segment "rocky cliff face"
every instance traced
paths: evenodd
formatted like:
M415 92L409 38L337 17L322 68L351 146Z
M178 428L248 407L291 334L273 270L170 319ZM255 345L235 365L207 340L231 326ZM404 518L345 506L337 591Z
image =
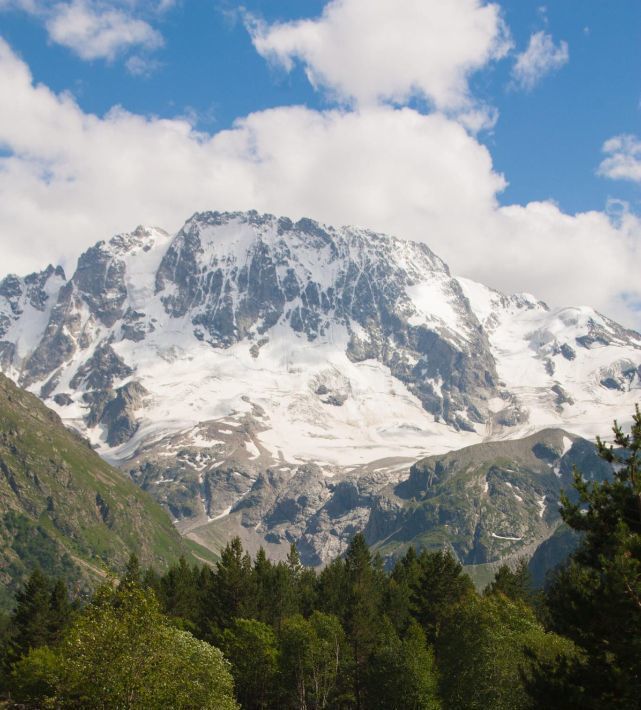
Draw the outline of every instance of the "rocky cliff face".
M354 530L366 528L372 541L388 539L394 530L449 525L441 512L407 519L410 502L388 487L414 483L413 461L492 439L515 439L552 426L590 437L606 430L611 419L628 417L641 390L641 337L587 308L550 309L530 295L507 296L470 281L453 277L444 263L425 246L356 228L336 228L257 213L209 213L195 214L175 236L144 227L97 244L82 255L71 279L52 267L22 279L10 275L0 282L0 368L44 399L68 423L87 435L103 456L119 465L167 507L183 532L215 547L227 533L240 532L253 544L269 544L276 555L291 540L299 541L309 561L322 561L340 552ZM476 528L466 523L471 546L456 548L463 559L475 561L502 554L498 542L481 548ZM513 496L509 506L518 521L522 501Z

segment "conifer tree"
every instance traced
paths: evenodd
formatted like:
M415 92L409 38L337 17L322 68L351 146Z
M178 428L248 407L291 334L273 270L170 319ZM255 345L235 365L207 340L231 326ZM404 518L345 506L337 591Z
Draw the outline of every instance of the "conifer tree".
M403 634L412 620L412 599L413 589L418 589L421 572L419 560L414 547L410 547L404 556L397 561L389 577L386 582L384 607L389 618L398 633Z
M468 575L464 573L462 566L455 558L451 552L449 550L434 552L423 551L419 557L420 573L414 580L411 599L413 614L422 626L426 634L429 643L435 643L438 638L442 622L450 608L466 596L474 593L474 587Z
M47 645L50 639L49 631L51 592L51 584L48 578L42 573L40 569L36 568L27 581L23 590L16 594L16 607L12 615L12 624L14 631L14 637L11 644L11 654L14 658L24 655L29 649Z
M160 582L160 600L166 614L183 619L186 623L185 628L193 630L198 619L199 607L199 600L196 579L199 573L197 569L190 567L185 558L181 556L177 564L171 566Z
M272 605L270 597L272 592L273 585L272 575L273 571L271 562L267 558L265 551L261 545L254 561L253 571L254 585L256 596L257 617L262 621L271 623L272 618Z
M139 585L141 582L141 571L138 557L135 553L131 553L121 580L121 584L130 584Z
M211 578L211 586L204 600L204 612L209 622L220 631L230 626L235 618L252 618L255 613L255 603L256 599L251 558L244 550L239 537L235 537L226 546L222 552L220 561L216 565L216 569Z
M5 656L6 664L10 666L31 649L42 647L56 642L70 619L72 611L66 588L62 580L51 581L37 568L28 579L23 590L16 595L16 606L10 618L11 636Z
M527 560L521 558L513 570L508 564L502 564L496 572L494 580L488 585L484 591L485 595L500 593L513 600L520 600L528 603L532 602L533 594L531 576L528 567Z
M641 413L637 405L630 434L626 434L616 422L614 426L614 445L607 445L597 438L599 455L613 465L613 479L600 482L587 481L578 470L574 474L575 497L563 496L561 513L564 520L573 530L582 533L582 542L566 567L558 572L547 593L548 604L554 629L573 640L584 653L570 662L554 666L542 664L532 680L531 691L538 702L547 702L549 707L586 708L637 708L641 706L641 513Z
M346 613L343 622L351 644L354 661L354 687L357 710L364 707L364 678L369 658L375 647L380 630L381 589L377 583L379 579L372 564L372 558L363 535L359 532L353 538L345 556L345 571L347 582Z
M48 630L48 645L55 645L60 639L72 616L72 606L69 597L68 591L62 579L58 579L53 582L50 595L50 601Z

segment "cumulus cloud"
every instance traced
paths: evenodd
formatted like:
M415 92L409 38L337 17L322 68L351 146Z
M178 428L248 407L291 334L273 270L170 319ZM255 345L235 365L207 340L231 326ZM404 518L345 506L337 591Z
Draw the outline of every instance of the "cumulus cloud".
M74 0L70 3L60 3L55 6L46 24L48 32L52 40L71 49L84 60L103 59L112 60L123 51L134 46L150 50L156 49L163 44L163 36L143 20L135 18L125 12L107 7L98 7L84 0Z
M425 242L449 262L454 272L473 277L507 291L526 290L557 304L587 302L630 323L639 317L629 307L639 296L641 224L624 211L613 224L605 213L593 212L570 217L548 202L500 209L495 198L506 182L493 168L490 153L457 122L441 114L424 115L410 109L375 106L349 112L338 110L319 112L300 107L277 108L252 114L240 120L230 129L213 134L197 133L186 120L163 120L136 115L117 108L102 117L84 113L71 97L34 84L28 68L5 43L0 42L0 146L0 228L3 244L2 271L26 272L60 260L70 269L79 251L96 241L144 222L175 230L196 210L254 208L298 218L306 215L333 224L358 224Z
M626 180L641 183L641 141L637 136L629 134L622 134L606 141L603 146L603 151L607 156L601 163L598 170L599 175L612 179Z
M175 0L69 0L54 2L47 0L0 0L0 10L18 10L26 12L43 22L50 40L68 48L83 60L105 59L110 61L134 48L139 51L148 52L156 50L164 44L162 34L140 15L158 16L173 6ZM155 63L147 57L138 55L132 59L133 68L129 70L135 74L148 75ZM144 63L144 71L140 70Z
M526 91L530 91L547 75L558 70L569 61L569 51L567 42L563 41L556 45L552 37L542 30L531 35L528 46L525 51L518 55L512 73L513 80L516 86Z
M386 100L403 103L412 96L424 97L441 109L458 109L469 101L467 81L471 73L486 65L490 60L503 57L509 48L509 38L498 5L479 0L330 0L319 18L269 25L250 17L247 22L258 53L290 71L297 60L303 64L310 80L315 86L324 88L344 102L370 104Z

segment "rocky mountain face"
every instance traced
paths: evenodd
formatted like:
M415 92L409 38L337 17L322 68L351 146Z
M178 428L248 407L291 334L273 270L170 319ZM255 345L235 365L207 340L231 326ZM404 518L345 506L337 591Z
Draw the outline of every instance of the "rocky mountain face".
M260 214L207 212L194 215L176 235L142 227L94 246L82 255L70 280L58 267L22 278L7 276L0 284L0 368L42 398L69 424L85 434L104 457L119 466L169 510L181 532L214 549L230 534L239 533L250 547L265 544L276 557L294 539L308 562L320 563L341 552L355 529L365 529L371 542L390 554L412 540L428 545L450 543L466 563L487 563L549 537L559 520L553 512L563 480L552 471L576 448L563 452L562 438L607 433L612 418L627 419L641 390L641 337L586 307L552 309L528 294L507 296L466 279L454 278L445 264L425 246L356 228L337 228ZM522 491L513 495L498 474L480 474L483 447L497 440L516 456L511 441L535 434L558 454L551 468L529 453L507 464L501 456L491 465L516 468L505 480ZM419 485L422 459L469 447L477 459L466 474L447 463L449 474ZM545 434L545 428L573 433Z
M98 456L84 439L64 426L59 417L33 395L19 388L0 373L0 581L0 608L6 608L12 601L12 595L36 566L53 575L61 575L82 589L105 577L107 572L122 569L133 551L138 555L142 563L162 569L182 555L190 553L165 512L153 499Z

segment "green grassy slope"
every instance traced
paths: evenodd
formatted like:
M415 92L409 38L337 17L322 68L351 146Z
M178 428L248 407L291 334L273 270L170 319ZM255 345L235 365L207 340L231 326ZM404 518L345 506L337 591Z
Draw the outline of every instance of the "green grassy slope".
M132 551L137 554L142 564L162 569L183 554L193 559L191 547L186 546L173 526L166 512L147 494L100 458L81 437L66 429L59 418L33 395L20 389L6 377L0 376L0 606L6 607L17 587L37 564L47 573L63 575L80 590L91 586L110 571L122 569Z

